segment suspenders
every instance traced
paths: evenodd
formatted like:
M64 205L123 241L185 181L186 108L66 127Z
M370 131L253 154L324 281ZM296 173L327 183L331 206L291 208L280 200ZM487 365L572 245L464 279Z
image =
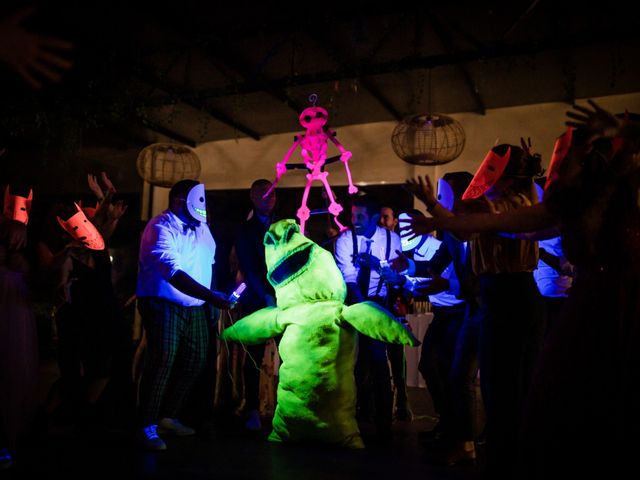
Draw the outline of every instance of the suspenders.
M355 260L358 253L358 249L357 236L355 232L355 229L351 228L352 239L353 245L353 253L352 258L355 265ZM389 230L385 229L386 235L386 247L385 260L389 259L391 251L391 234ZM380 276L377 287L375 295L378 296L381 290L382 286L382 280ZM367 291L361 293L366 297L368 297L368 281L367 283Z

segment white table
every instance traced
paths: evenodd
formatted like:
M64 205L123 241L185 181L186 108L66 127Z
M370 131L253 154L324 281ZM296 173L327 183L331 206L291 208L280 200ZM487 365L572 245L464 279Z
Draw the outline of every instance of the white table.
M427 388L422 376L418 370L418 364L420 359L421 349L421 345L417 347L405 346L405 352L407 368L407 375L406 384L410 387L414 387ZM417 314L407 314L406 319L410 326L414 336L421 342L433 318L433 313L429 312Z

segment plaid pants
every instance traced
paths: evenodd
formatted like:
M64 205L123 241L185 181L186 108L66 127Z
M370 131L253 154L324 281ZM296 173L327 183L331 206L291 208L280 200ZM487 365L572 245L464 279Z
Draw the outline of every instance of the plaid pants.
M190 392L205 364L209 340L208 323L208 310L206 306L192 307L185 307L157 297L144 297L139 299L139 309L145 331L147 343L145 363L140 386L140 415L144 425L157 424L158 420L165 417L176 417L185 399Z

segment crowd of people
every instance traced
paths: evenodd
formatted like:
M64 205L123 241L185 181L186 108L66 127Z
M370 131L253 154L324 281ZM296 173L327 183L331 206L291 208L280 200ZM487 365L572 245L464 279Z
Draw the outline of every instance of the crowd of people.
M439 420L434 430L420 433L420 441L438 461L451 465L476 462L478 441L485 443L487 478L543 478L580 469L604 469L631 459L640 424L637 402L640 271L640 126L633 115L615 116L591 102L569 113L568 131L559 138L544 181L540 158L527 142L493 146L476 172L450 172L439 179L437 191L429 177L409 179L405 186L431 215L415 210L401 213L365 194L353 198L350 227L339 233L331 251L346 286L346 306L370 301L406 325L408 305L416 299L429 299L434 318L423 340L420 367ZM191 436L206 423L214 403L216 343L221 310L243 318L264 309L283 308L273 287L279 284L266 269L264 247L277 216L276 193L270 181L258 178L250 187L251 212L238 230L233 250L236 282L248 285L238 303L216 288L216 243L210 229L204 185L194 180L180 180L169 191L169 207L147 223L140 241L136 297L145 335L137 353L114 293L107 245L126 209L106 173L98 179L90 174L87 184L96 197L96 208L64 205L53 207L38 239L27 238L28 210L39 194L7 185L0 225L0 466L10 467L13 451L33 430L37 413L85 429L96 428L105 418L104 395L109 383L118 380L120 417L145 450L165 450L167 435ZM355 394L353 414L359 422L373 422L380 441L393 442L393 422L413 419L407 391L405 349L359 333L354 375ZM34 301L48 301L56 319L58 380L43 401L39 398L38 347ZM241 410L244 429L261 430L260 379L265 343L243 347ZM479 373L485 422L481 432L474 425L473 390ZM139 379L131 373L135 354L141 358ZM202 409L186 411L198 394Z

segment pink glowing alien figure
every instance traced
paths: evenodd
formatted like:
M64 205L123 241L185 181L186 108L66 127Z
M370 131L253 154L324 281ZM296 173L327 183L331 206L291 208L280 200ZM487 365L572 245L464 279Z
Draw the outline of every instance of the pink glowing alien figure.
M330 203L328 210L334 217L334 221L342 232L347 228L338 221L338 215L344 209L335 199L327 180L328 172L322 171L327 157L327 140L331 140L341 152L340 160L344 163L348 179L348 194L354 194L358 191L357 187L353 184L348 162L353 153L346 150L335 137L335 132L324 127L328 119L328 112L323 108L315 105L317 99L317 95L311 95L309 100L314 102L314 106L306 108L299 116L300 124L306 128L306 132L294 138L294 143L282 159L276 166L276 178L265 197L270 194L286 171L286 164L297 147L301 146L301 153L305 164L310 173L306 175L307 180L301 205L297 212L297 216L300 221L300 231L304 234L306 221L310 218L310 211L307 205L308 196L313 180L320 180L324 186Z

